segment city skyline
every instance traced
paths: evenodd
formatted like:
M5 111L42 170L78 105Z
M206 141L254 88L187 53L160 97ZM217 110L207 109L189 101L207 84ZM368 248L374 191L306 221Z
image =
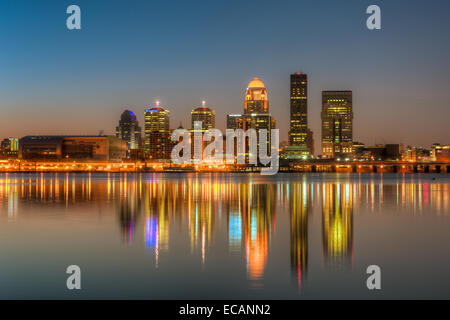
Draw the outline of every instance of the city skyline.
M137 122L145 123L145 119L148 109L160 108L161 101L155 98L154 102L143 106L139 112L137 108L130 105L122 107L120 114L122 114L127 111L131 111L136 118ZM373 145L391 143L401 143L401 144L427 148L434 143L442 143L446 144L450 137L434 140L428 145L422 145L414 142L408 143L404 143L401 141L395 140L395 137L390 140L375 141L373 144L358 138L358 135L356 131L356 139L354 136L353 141L363 141L368 145ZM314 150L322 150L321 133L323 129L322 127L321 110L319 110L319 118L320 126L316 130L312 130L313 134L316 133L314 141ZM289 142L290 123L289 118L285 126L283 125L277 129L280 129L280 142L284 141ZM92 135L96 135L95 133L101 132L107 135L115 135L117 132L117 127L113 125L105 129L99 128L87 131ZM234 115L239 113L231 114L224 111L219 116L219 125L216 127L224 131L226 129L229 115ZM62 130L62 133L55 133L45 134L49 131L53 132L53 128L46 128L47 131L41 129L35 130L45 135L53 135L57 136L64 135L80 135L79 131L69 131L75 133L69 134ZM176 122L172 119L179 119L180 115L170 111L177 108L175 107L166 106L165 108L171 115L172 121ZM184 126L188 128L190 127L192 121L189 117L178 121ZM323 89L320 93L322 98L324 92L342 92L346 91L354 93L352 89L344 90L333 90ZM308 101L306 118L314 118L318 115L313 115ZM290 73L292 83L292 76L299 75L306 76L310 75L301 72ZM198 107L199 103L194 103L191 108L190 113ZM22 137L9 134L2 136L6 138L12 137L17 138ZM244 86L242 95L245 99L245 91L249 89ZM204 99L200 101L203 106L208 102ZM270 87L267 90L267 95L270 97ZM309 131L309 123L307 119L306 125ZM145 134L142 132L142 139L145 140L144 138ZM211 107L211 110L216 111L215 107ZM252 78L260 80L257 76ZM354 117L358 118L356 112ZM287 106L288 110L290 115L289 106ZM174 129L180 125L177 126L169 129ZM359 127L356 122L355 127ZM307 95L311 94L308 90ZM29 135L36 135L34 134L26 134ZM270 98L268 100L270 104ZM322 109L322 103L320 107ZM319 151L317 154L321 154Z
M396 141L389 143L378 143L371 145L365 142L361 143L354 138L353 129L353 90L322 90L321 128L313 140L314 132L310 130L308 120L308 88L307 74L300 72L290 74L291 89L290 94L291 103L290 110L290 120L287 132L287 140L280 140L288 158L294 157L306 159L303 155L318 156L325 158L347 158L346 154L353 155L355 151L352 144L362 147L374 148L393 144L423 149L417 144L406 144ZM156 100L154 106L146 106L144 113L144 133L141 132L138 118L131 108L125 109L121 114L119 125L115 127L115 134L105 133L103 129L100 130L98 136L115 136L126 142L128 150L135 149L142 149L142 154L151 159L169 159L171 149L174 145L170 140L171 132L175 129L170 125L171 111L166 107L162 109L160 100ZM268 109L270 103L269 90L260 78L254 77L245 88L244 103L244 113L238 114L226 114L225 129L247 128L250 124L250 118L265 116L269 117L271 125L282 132L286 131L286 127L281 123L282 129L275 125L276 119L271 116ZM190 120L186 121L188 130L193 130L193 121L206 121L206 129L216 128L215 109L206 106L206 100L202 100L201 105L192 106ZM297 132L303 132L304 136L300 142L292 141L291 136L297 126L298 119L301 119L303 129ZM423 148L426 149L442 143L446 145L446 141L437 141ZM75 135L53 134L43 134L49 137L73 136ZM295 99L302 99L302 109L297 109ZM1 141L6 143L8 139L20 139L9 135ZM159 132L164 127L164 136L155 136L155 132ZM330 148L330 142L337 142L336 147ZM93 137L98 135L89 135L78 134L74 136L90 136ZM307 136L311 140L312 148L308 145ZM258 128L270 128L269 123ZM302 110L300 118L295 112L298 114L298 110ZM21 137L25 138L38 135L28 135ZM340 144L345 141L342 151ZM183 127L182 120L178 128ZM142 145L134 141L143 141ZM140 154L135 152L134 157ZM291 146L285 150L285 146ZM153 145L149 144L152 139ZM314 149L318 150L317 155ZM161 119L160 114L164 114ZM334 155L335 150L338 155Z
M370 32L365 26L365 3L350 0L343 5L324 0L321 7L301 1L287 1L285 6L263 1L257 6L251 1L244 3L233 1L188 5L182 2L176 3L181 10L173 11L171 5L160 3L154 6L141 2L122 3L78 1L83 13L83 29L78 33L66 30L64 23L65 4L50 1L39 5L21 1L1 3L0 34L8 50L0 52L0 108L3 120L0 127L0 137L46 134L98 134L100 130L113 135L118 116L126 109L134 110L140 123L144 124L144 110L158 100L171 111L173 125L181 122L187 128L189 112L204 99L216 112L218 129L225 130L227 114L241 112L244 86L255 76L263 79L269 91L271 112L279 124L289 124L289 74L299 71L308 74L308 125L315 134L315 149L320 151L320 115L322 90L353 90L355 107L354 139L370 145L377 143L401 143L427 147L436 142L448 143L450 136L446 121L450 115L446 94L450 81L448 54L450 47L446 40L450 22L445 17L449 2L436 1L437 11L423 3L411 0L406 7L401 4L383 3L383 30ZM267 18L257 22L244 19L249 9ZM280 131L282 141L288 141L288 129ZM417 37L405 37L406 33L415 33ZM16 30L14 36L6 30Z

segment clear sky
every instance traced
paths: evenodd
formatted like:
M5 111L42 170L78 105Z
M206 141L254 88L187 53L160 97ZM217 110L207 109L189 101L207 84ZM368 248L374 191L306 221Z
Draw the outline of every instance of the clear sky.
M225 129L226 114L242 112L244 88L255 75L265 82L269 92L270 112L276 117L282 140L287 140L289 117L289 74L300 71L309 75L309 126L313 130L317 149L320 139L321 90L354 90L354 140L369 144L398 142L428 147L433 142L450 143L449 121L450 117L450 0L419 1L413 0L366 1L362 0L296 0L292 1L212 0L203 1L169 0L94 0L46 1L0 0L0 138L33 134L98 134L100 130L112 135L123 110L127 107L136 113L143 127L143 111L158 100L171 111L171 127L176 128L181 120L186 128L190 121L190 110L204 99L216 112L216 122L219 129ZM71 4L80 5L82 13L82 31L69 31L66 27L66 7ZM366 9L371 3L381 6L382 31L371 31L366 28Z

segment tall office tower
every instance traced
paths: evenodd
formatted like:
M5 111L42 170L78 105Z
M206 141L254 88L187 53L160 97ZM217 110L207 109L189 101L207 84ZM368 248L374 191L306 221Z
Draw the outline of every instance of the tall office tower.
M268 113L269 106L268 99L267 90L264 83L259 78L255 77L249 84L246 90L244 104L244 114L261 113Z
M134 149L138 149L140 145L141 139L141 129L136 118L136 116L133 112L129 110L125 110L122 114L119 122L119 126L116 127L116 137L126 142L128 150Z
M306 146L307 134L307 75L302 73L296 73L290 75L290 125L289 138L291 146Z
M194 121L198 121L202 122L202 132L203 132L209 129L215 128L215 111L205 106L205 102L203 100L202 105L202 107L199 107L193 110L192 111L191 113L192 127L190 128L194 129Z
M148 158L158 160L165 160L170 159L172 143L170 138L171 134L170 129L170 120L169 118L170 112L160 107L159 108L159 102L157 107L150 108L145 111L145 153Z
M192 110L191 115L191 134L194 136L195 133L201 133L203 136L207 130L215 128L215 111L205 106L205 101L203 101L202 106ZM202 143L196 143L193 137L192 142L192 157L194 158L194 162L198 162L202 161L198 158L195 158L195 155L202 155L201 158L203 161L203 151L208 143L206 141L202 141ZM195 130L194 123L196 122L201 122L201 126L200 130Z
M322 111L321 115L322 121L322 158L347 158L351 156L353 152L353 116L352 95L352 91L322 91Z
M269 106L267 90L263 81L256 77L249 83L245 92L244 105L244 114L231 114L227 116L227 129L242 129L245 131L249 129L253 129L257 130L258 146L259 151L259 130L263 129L267 130L267 150L270 155L271 149L271 129L275 129L276 125L276 120L269 114ZM246 140L246 160L250 158L248 153L249 149L248 140ZM235 156L236 154L236 147L235 149Z
M312 142L312 131L308 129L307 124L307 75L299 72L290 75L290 118L289 141L289 146L285 148L281 156L282 158L292 160L308 160L314 153Z
M257 144L258 153L259 153L260 143L259 130L263 129L267 130L267 139L266 143L267 151L270 155L271 149L271 129L275 129L275 120L269 112L269 103L267 90L263 81L256 77L248 84L245 94L244 104L243 125L244 132L249 129L256 129L258 139ZM246 146L246 156L248 157L249 146Z

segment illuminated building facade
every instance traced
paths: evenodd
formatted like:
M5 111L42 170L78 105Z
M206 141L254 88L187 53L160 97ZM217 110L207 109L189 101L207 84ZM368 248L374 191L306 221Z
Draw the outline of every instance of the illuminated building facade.
M10 137L12 138L7 138L2 141L0 147L0 156L4 157L5 158L17 158L18 154L19 146L19 139L15 138Z
M268 113L269 108L269 104L268 99L267 90L263 81L256 77L249 83L245 93L244 108L244 114L261 113Z
M353 114L352 91L322 91L322 111L321 115L322 121L322 158L346 158L351 157L353 150L352 142L353 140Z
M245 92L244 107L244 114L232 114L227 116L227 129L243 129L243 131L251 129L255 129L257 133L258 153L260 148L259 130L263 129L267 130L267 141L266 141L268 153L270 154L271 148L271 129L275 129L276 125L275 119L270 115L269 110L268 94L264 82L256 76L248 85ZM247 139L246 146L246 159L249 159L249 145Z
M291 146L306 146L307 134L307 75L302 73L296 73L290 75L290 125L289 138Z
M310 155L314 156L315 152L314 143L314 139L312 129L311 131L308 127L307 131L306 140L306 146L308 149L310 153Z
M129 110L125 110L122 114L119 122L119 126L116 127L116 137L126 142L128 150L134 149L138 149L140 147L141 139L141 129L136 118L136 116L133 112Z
M260 144L260 140L259 136L260 132L259 130L267 130L267 141L266 139L267 152L270 153L271 149L271 129L274 129L276 125L275 119L268 113L253 113L251 114L244 114L243 123L244 131L251 129L256 130L257 134L257 149L259 154Z
M243 127L243 119L242 114L230 114L228 115L227 116L227 129L233 129L231 130L242 129Z
M58 161L63 160L67 161L74 160L113 161L121 161L126 158L127 152L126 142L114 136L27 136L19 139L19 158L26 160L51 160Z
M299 72L290 75L290 115L289 146L284 149L281 156L283 159L294 160L308 160L314 152L312 137L312 131L306 126L308 125L307 116L308 86L307 75Z
M450 162L450 145L441 145L437 143L436 143L431 146L430 153L430 155L431 161L435 161Z
M202 103L202 107L199 107L191 111L191 134L200 133L204 135L207 130L215 128L215 111L205 106L204 100ZM192 155L198 154L202 153L202 160L203 158L203 151L208 143L204 141L202 144L192 143ZM201 127L198 131L194 126L194 122L201 122Z
M199 107L191 111L191 124L192 124L191 128L194 129L194 121L198 121L202 122L202 127L201 129L203 134L207 130L215 128L215 111L205 106L205 103L203 103L202 107Z
M170 156L172 147L170 125L170 112L158 106L145 110L145 144L144 149L146 157L157 160L165 160L170 159Z

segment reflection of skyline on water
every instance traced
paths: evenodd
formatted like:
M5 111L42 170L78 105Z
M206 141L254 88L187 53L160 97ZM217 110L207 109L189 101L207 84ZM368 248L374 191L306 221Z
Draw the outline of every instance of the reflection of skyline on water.
M353 193L352 191L353 187L347 183L345 184L339 184L323 185L325 197L322 197L322 218L323 252L327 265L332 266L347 266L351 264L353 259Z
M297 282L298 287L301 288L303 282L306 278L308 263L308 210L311 206L313 191L313 186L305 183L299 183L292 185L289 189L290 193L289 197L290 215L290 228L291 250L291 266L293 279Z
M448 215L450 184L431 181L412 175L399 175L394 179L388 180L371 175L342 176L338 179L314 179L307 175L296 175L297 179L267 181L260 177L243 175L232 178L213 174L176 176L153 174L112 174L99 175L71 174L0 174L0 217L5 216L11 224L18 219L27 218L21 216L21 206L59 206L64 213L71 207L93 207L107 216L114 207L123 243L132 246L141 240L146 249L154 254L155 266L159 267L164 254L177 248L176 238L185 232L188 237L185 244L190 248L190 252L204 268L208 263L209 257L218 245L225 245L232 256L243 256L247 277L253 287L261 287L272 251L272 239L277 231L277 221L281 215L287 215L290 229L285 246L290 248L290 265L292 278L300 289L307 278L309 258L311 254L309 234L314 213L321 222L321 235L323 263L330 268L352 267L354 258L354 221L362 207L365 211L383 214L383 207L404 208L412 215L420 215L429 208L437 215Z

